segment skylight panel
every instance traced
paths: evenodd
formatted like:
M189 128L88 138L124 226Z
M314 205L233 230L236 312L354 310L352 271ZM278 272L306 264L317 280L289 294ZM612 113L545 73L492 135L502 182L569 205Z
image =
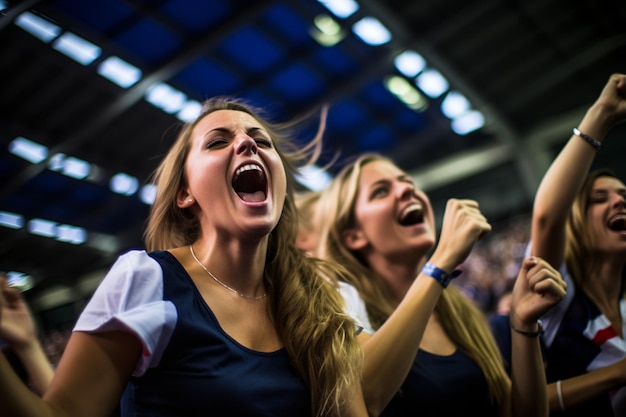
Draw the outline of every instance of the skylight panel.
M388 43L392 37L389 31L378 19L371 17L365 17L354 24L352 28L354 33L365 43L374 46L379 46Z
M436 98L442 95L449 88L449 84L447 80L439 71L432 69L428 69L420 74L416 79L416 84L425 94L431 98Z
M100 47L70 32L65 32L64 34L57 38L53 44L53 48L64 54L79 63L85 66L89 65L100 57L102 51Z
M46 43L50 42L58 36L61 32L61 28L47 20L37 16L30 12L24 12L15 19L15 24L19 27L33 35Z
M317 0L336 16L339 18L345 19L351 16L359 10L359 5L356 1L352 0Z
M20 157L34 164L40 163L48 157L48 148L42 145L20 136L12 141L9 145L9 151L15 155Z
M397 70L401 73L407 77L412 78L418 75L426 66L426 62L422 56L414 51L408 50L403 52L396 56L394 60L394 64Z
M129 88L140 80L142 76L142 71L138 68L130 64L116 56L111 56L103 61L98 67L98 73L102 76L108 79L123 88Z

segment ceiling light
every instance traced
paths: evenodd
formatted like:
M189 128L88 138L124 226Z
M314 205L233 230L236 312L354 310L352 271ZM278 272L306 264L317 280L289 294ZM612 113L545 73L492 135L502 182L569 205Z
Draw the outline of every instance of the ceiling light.
M89 65L101 56L101 48L94 44L70 32L66 32L56 39L53 44L53 48L73 59L77 62L85 66Z
M397 70L401 73L407 77L412 78L421 72L426 66L426 62L421 55L414 51L408 50L396 56L394 60L394 64Z
M354 33L367 44L374 46L378 46L387 43L391 40L391 34L387 28L377 19L372 17L365 17L354 24L352 28Z
M14 139L9 145L9 151L15 155L20 157L34 164L40 163L48 157L48 148L42 145L20 136Z
M45 19L37 16L29 12L24 12L15 19L15 24L39 39L47 43L51 42L54 39L61 33L61 28Z
M327 15L318 15L314 20L314 26L310 31L310 35L321 45L325 47L330 47L340 42L345 36L344 32L339 24L331 17Z
M14 271L10 271L6 273L7 282L9 286L17 289L22 292L26 291L30 289L34 286L34 281L31 275L26 274L22 272Z
M177 118L185 123L188 123L194 120L201 114L202 108L202 104L195 100L189 100L184 103L181 109L177 114Z
M111 56L103 61L98 67L97 72L102 76L108 79L123 88L128 88L140 80L142 76L142 71L138 68L115 56Z
M56 236L56 223L51 221L38 218L33 218L28 223L28 229L30 233L46 237L52 237Z
M443 114L450 119L453 119L460 116L470 110L470 104L468 100L461 93L454 91L448 93L441 103L441 109Z
M443 75L436 70L430 69L423 72L417 76L416 81L417 86L427 95L431 98L436 98L442 95L447 90L449 86L448 82Z
M414 110L421 111L425 110L428 106L428 102L418 90L408 82L406 78L398 76L391 76L386 78L384 82L387 89L408 107Z
M13 229L21 229L24 225L24 219L22 215L4 211L0 211L0 225Z
M323 5L336 16L339 18L345 19L349 17L355 13L359 9L359 5L356 1L352 0L319 0L317 1Z
M73 157L68 157L64 154L60 153L52 156L48 164L49 169L59 172L69 177L82 180L88 177L91 171L91 165L86 161Z
M63 224L61 224L56 227L56 240L77 245L82 244L86 241L87 234L84 228Z
M484 126L485 121L484 117L482 113L478 111L470 111L455 119L451 123L451 127L453 131L459 135L465 135L471 132L481 128Z
M152 205L154 202L156 197L157 189L156 185L152 184L145 184L140 191L140 200L144 203L148 205Z
M299 172L296 176L297 181L301 184L305 186L309 189L313 191L322 191L330 184L331 180L331 176L327 171L320 168L314 165L310 166L305 166L300 168Z
M167 113L173 114L181 110L185 106L187 99L186 94L164 83L156 83L147 90L145 99L156 107L161 109Z
M138 187L138 182L137 178L124 173L117 173L110 181L109 186L112 191L119 194L128 196L133 195L137 191Z

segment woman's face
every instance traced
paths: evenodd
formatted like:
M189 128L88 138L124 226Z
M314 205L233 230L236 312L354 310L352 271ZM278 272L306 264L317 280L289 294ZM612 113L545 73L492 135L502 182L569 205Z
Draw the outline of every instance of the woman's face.
M354 231L362 244L361 252L367 257L373 252L384 257L398 257L416 262L435 245L436 237L434 218L428 197L421 191L416 189L410 176L388 161L377 160L364 165L360 178L355 206L355 215L356 223Z
M613 177L606 176L595 179L594 183L588 198L587 222L590 226L589 231L594 250L613 252L617 250L622 253L626 253L626 186L618 179Z
M286 175L283 163L275 148L269 135L259 122L253 117L245 112L230 110L220 110L209 114L200 121L192 132L190 148L185 167L188 184L187 188L179 193L178 203L180 207L189 207L200 220L203 230L211 228L238 236L244 239L258 239L268 234L277 225L282 212L286 194Z

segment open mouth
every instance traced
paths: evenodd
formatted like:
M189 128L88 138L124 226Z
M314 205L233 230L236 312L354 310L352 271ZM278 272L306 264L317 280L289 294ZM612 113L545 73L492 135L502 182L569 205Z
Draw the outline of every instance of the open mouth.
M418 224L423 223L424 219L422 207L421 205L416 203L409 206L403 210L399 217L398 221L400 225L405 226L410 226Z
M261 167L255 164L246 164L237 169L237 170L232 181L232 187L241 199L246 202L261 202L266 199L267 191L267 177Z
M608 223L608 226L611 230L619 232L625 232L626 230L626 214L618 214L610 219Z

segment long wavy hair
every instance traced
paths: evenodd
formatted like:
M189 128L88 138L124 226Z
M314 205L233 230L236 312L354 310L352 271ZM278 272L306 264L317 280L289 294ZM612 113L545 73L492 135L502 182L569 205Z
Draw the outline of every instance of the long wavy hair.
M593 276L592 272L598 265L600 261L594 254L593 245L586 218L590 203L589 199L594 184L597 179L603 177L620 178L610 169L602 168L590 172L585 179L575 199L566 223L566 235L565 260L567 269L573 280L580 285ZM622 267L622 297L626 296L626 267Z
M356 222L355 208L361 174L364 166L373 162L382 161L393 163L390 159L374 153L363 155L342 169L336 176L331 184L324 192L320 201L320 209L324 216L318 251L318 256L342 265L352 272L347 278L357 289L366 306L369 318L374 329L380 328L395 309L394 303L386 283L356 252L352 251L345 245L344 232L354 227ZM484 374L489 386L490 398L498 404L503 402L510 388L510 382L504 366L500 352L482 311L453 285L449 285L442 294L435 309L448 336L463 350L476 361Z
M354 321L343 312L343 299L331 284L333 279L345 274L344 270L329 263L309 258L295 246L298 222L294 199L295 174L299 167L313 162L319 156L325 115L323 111L318 134L303 147L299 147L288 139L293 128L301 121L296 119L282 124L273 123L260 115L264 113L240 99L218 96L205 102L201 113L197 119L183 126L175 142L153 175L153 181L157 186L156 198L152 207L144 237L147 250L163 250L192 244L199 235L199 222L188 210L179 208L176 203L176 194L187 185L185 166L193 130L200 120L210 113L220 110L232 110L247 113L256 119L270 135L287 173L287 192L281 217L277 225L269 234L263 280L268 293L270 314L293 366L303 379L310 392L313 416L339 416L349 400L348 392L352 392L361 375L362 352L356 340Z

